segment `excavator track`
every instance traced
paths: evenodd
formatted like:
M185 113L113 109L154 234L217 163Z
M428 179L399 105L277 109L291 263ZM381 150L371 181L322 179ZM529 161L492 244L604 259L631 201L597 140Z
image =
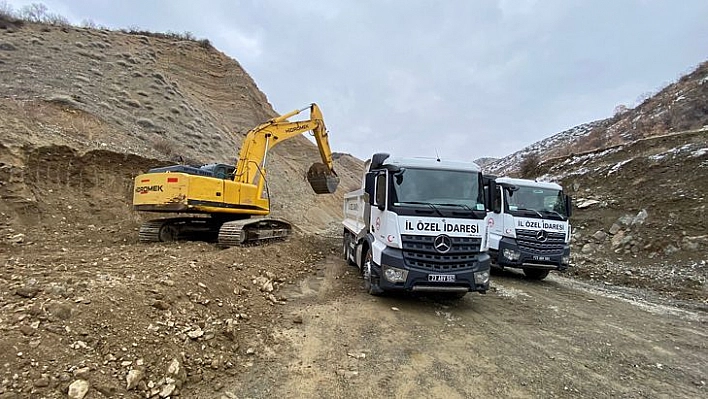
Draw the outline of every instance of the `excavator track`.
M194 239L208 241L214 241L217 235L221 223L209 218L169 218L150 220L143 223L140 228L139 233L139 242L170 242L182 239Z
M281 220L263 218L265 219L250 219L231 221L223 223L219 231L218 240L218 245L222 247L241 246L255 243L266 240L283 239L290 235L293 227L288 223Z

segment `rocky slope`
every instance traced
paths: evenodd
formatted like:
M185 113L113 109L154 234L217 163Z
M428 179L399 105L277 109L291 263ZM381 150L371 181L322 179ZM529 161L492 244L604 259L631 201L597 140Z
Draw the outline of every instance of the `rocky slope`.
M557 134L501 159L485 164L485 173L519 176L525 160L537 154L540 161L535 167L534 178L560 183L575 199L576 212L570 220L574 227L573 242L574 266L570 272L576 276L598 281L604 284L620 284L641 287L649 287L680 298L708 301L708 239L705 221L708 163L708 62L704 62L699 67L633 109L620 109L614 117L587 123Z
M614 116L606 119L591 122L577 126L544 139L503 158L485 165L485 169L490 173L500 175L517 173L522 160L533 153L538 154L542 160L606 148L610 146L628 143L644 138L670 133L702 128L708 124L708 61L700 64L696 69L642 102L636 107L632 109L619 105Z
M620 284L638 287L649 287L683 299L697 299L708 304L708 224L706 194L708 190L708 128L647 138L602 150L553 159L543 164L540 179L560 182L575 199L575 213L571 219L575 228L573 235L574 267L571 271L575 275L609 284Z
M75 211L84 202L90 203L88 209L119 219L139 219L129 209L131 178L150 167L171 163L180 158L194 163L233 162L244 134L252 127L276 115L265 96L238 63L205 43L171 37L149 36L111 31L26 23L19 27L6 28L0 38L0 136L0 163L4 175L0 205L11 222L25 223L43 220L58 213L48 203L63 203L58 214L71 205ZM275 217L285 217L305 231L323 230L341 216L341 194L359 185L361 162L350 156L339 157L336 167L342 179L340 189L333 195L315 196L304 179L306 169L320 158L315 146L303 136L288 141L274 148L270 157L268 181ZM339 134L338 127L329 125L331 135ZM293 104L293 109L307 105Z
M277 114L239 63L204 43L163 35L146 36L112 31L28 23L10 24L0 18L0 266L0 335L0 398L48 397L212 397L227 383L272 354L265 329L274 319L287 317L277 311L287 298L279 290L315 271L316 265L339 241L325 238L340 230L342 194L359 186L363 162L347 154L337 154L335 164L342 181L336 194L315 196L304 177L309 165L320 157L316 148L305 136L287 141L271 151L268 182L275 216L291 220L297 228L291 240L270 246L221 250L207 243L144 245L137 243L137 227L144 216L131 210L132 177L152 167L173 164L179 157L192 162L233 162L245 131ZM339 134L339 128L329 125L331 135Z

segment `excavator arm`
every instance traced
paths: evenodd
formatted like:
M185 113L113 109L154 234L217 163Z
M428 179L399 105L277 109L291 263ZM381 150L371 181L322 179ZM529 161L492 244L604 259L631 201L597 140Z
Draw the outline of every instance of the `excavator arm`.
M308 171L307 176L312 189L318 194L333 193L338 185L339 179L333 167L332 153L328 140L328 136L321 111L317 105L313 103L307 107L293 111L270 120L254 128L248 132L243 142L236 165L234 181L249 184L257 184L261 193L266 173L266 164L268 151L277 144L299 135L308 131L312 131L315 137L322 163L314 163ZM308 120L289 122L288 118L296 115L310 108L310 117Z

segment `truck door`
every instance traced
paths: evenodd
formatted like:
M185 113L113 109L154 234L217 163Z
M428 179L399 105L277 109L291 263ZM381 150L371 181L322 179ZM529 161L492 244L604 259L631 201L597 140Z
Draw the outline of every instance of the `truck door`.
M504 208L504 204L503 187L500 185L496 187L497 193L491 208L491 212L489 214L488 224L489 230L489 247L495 249L499 248L499 242L503 236L504 228L504 216L502 212Z
M382 171L376 175L375 179L373 200L371 204L370 223L370 231L375 237L379 235L382 227L383 214L386 208L387 194L387 175L386 171Z

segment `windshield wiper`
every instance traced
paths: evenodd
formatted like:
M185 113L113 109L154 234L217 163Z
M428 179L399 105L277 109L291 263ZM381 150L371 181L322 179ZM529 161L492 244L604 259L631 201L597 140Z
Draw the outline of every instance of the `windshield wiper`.
M475 216L479 216L480 214L485 215L486 213L485 211L477 210L474 209L465 204L449 203L441 203L443 204L438 204L436 205L445 206L449 206L460 207L466 209L470 213Z
M539 212L537 210L526 208L517 208L517 211L522 211L533 212L539 216L539 217L543 219L543 215Z
M551 214L555 215L561 219L562 220L566 220L566 217L559 213L559 212L552 210L543 210L542 212Z
M428 202L414 201L402 201L404 202L400 202L400 204L408 204L421 205L425 205L431 207L439 216L444 217L444 216L440 210L433 204Z

